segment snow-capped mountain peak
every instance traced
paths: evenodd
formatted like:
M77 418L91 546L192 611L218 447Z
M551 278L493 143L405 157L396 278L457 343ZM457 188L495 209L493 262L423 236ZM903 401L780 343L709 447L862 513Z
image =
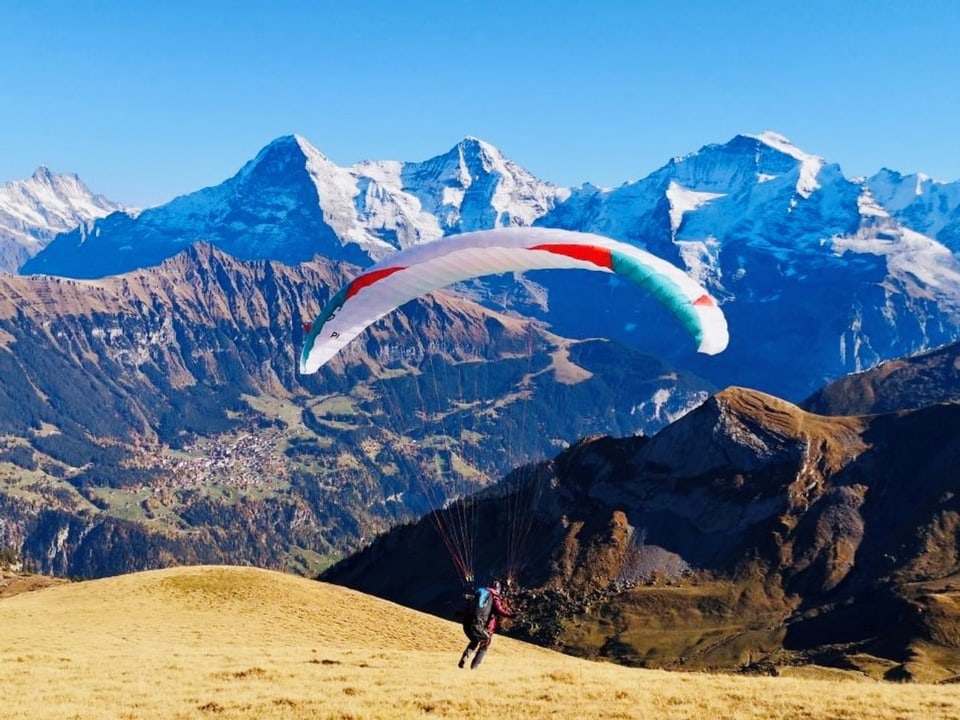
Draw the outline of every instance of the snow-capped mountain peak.
M444 234L508 225L530 226L558 203L569 197L569 189L545 183L505 157L497 147L475 137L468 136L447 152L423 162L404 163L402 170L403 184L420 202L424 211L436 217Z
M318 158L324 162L329 162L323 154L309 143L306 139L298 135L288 135L277 138L261 149L254 158L246 163L232 180L237 181L244 181L253 176L265 174L278 174L302 168L305 160L312 157Z
M363 169L372 169L374 176L379 176L387 188L390 184L390 178L395 175L385 166L374 167L361 165L348 168L341 168L304 139L298 138L299 145L306 159L306 169L316 188L324 220L342 241L356 244L372 258L379 258L394 251L396 247L383 239L377 231L389 226L396 230L396 224L392 219L395 214L392 208L381 207L370 213L368 203L369 197L367 192L371 184L377 184L377 180L363 174ZM383 196L374 191L374 198Z
M797 160L800 164L800 176L796 187L797 193L806 199L820 187L817 178L825 163L822 157L804 152L798 148L782 135L772 131L765 131L757 135L747 135L768 146Z
M540 181L504 157L498 148L476 137L468 136L446 153L421 163L393 161L362 161L348 167L338 166L302 136L292 135L276 139L238 174L245 179L305 170L316 190L317 202L324 222L345 245L352 245L373 260L378 260L399 248L436 239L452 232L489 227L488 220L497 225L519 224L529 226L569 192Z
M56 235L120 210L127 210L123 206L89 190L76 174L57 174L41 164L28 180L11 181L0 185L0 272L14 272L27 259L42 250Z
M40 182L44 182L50 184L53 180L53 175L49 169L44 165L40 165L30 178Z
M498 172L507 174L507 161L498 149L484 141L472 136L468 136L458 144L456 149L459 154L460 161L461 179L467 187L472 181L472 173L477 170L481 170L485 173Z
M922 173L904 175L896 171L884 168L873 176L862 181L876 200L880 204L901 222L915 230L931 237L935 237L955 252L960 252L960 181L949 183L937 181Z

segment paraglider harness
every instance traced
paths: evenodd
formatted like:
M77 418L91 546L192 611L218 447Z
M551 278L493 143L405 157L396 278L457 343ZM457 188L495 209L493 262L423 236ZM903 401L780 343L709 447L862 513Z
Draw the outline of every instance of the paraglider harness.
M472 641L481 642L487 640L490 636L487 627L493 607L493 594L485 587L479 587L473 591L465 594L466 604L463 615L463 629L468 638Z

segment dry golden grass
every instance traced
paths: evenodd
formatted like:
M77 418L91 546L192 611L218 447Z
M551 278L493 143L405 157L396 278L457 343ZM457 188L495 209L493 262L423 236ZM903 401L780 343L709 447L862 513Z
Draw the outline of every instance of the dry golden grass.
M498 636L483 665L475 671L457 669L456 661L465 642L457 625L345 589L275 572L247 568L199 567L163 570L53 587L0 600L0 715L7 720L249 718L268 720L376 718L575 718L579 720L629 718L694 718L942 720L960 718L960 687L901 685L868 681L744 677L640 670L576 659Z

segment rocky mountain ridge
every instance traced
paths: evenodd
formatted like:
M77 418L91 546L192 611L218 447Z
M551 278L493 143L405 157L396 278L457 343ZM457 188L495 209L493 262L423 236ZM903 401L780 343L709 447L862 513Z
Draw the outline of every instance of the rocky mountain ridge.
M827 415L865 415L916 409L942 402L960 402L960 344L951 344L907 358L900 358L882 363L869 371L844 377L828 385L804 401L803 407L809 411Z
M523 618L511 632L565 651L650 667L697 668L772 672L786 664L815 663L899 679L949 680L960 674L959 614L955 609L960 598L960 509L956 502L960 451L960 386L955 379L924 407L864 415L817 415L762 392L729 387L650 438L588 438L527 475L538 499L530 508L530 530L520 569L503 566L511 551L505 533L510 498L491 493L477 500L478 579L497 573L515 580L513 599ZM323 574L321 578L447 616L458 582L445 551L432 538L437 523L397 528ZM882 383L891 374L881 368L851 385L845 380L826 394L837 399L851 387L851 402L858 404L858 387L872 387L892 405L902 386ZM913 366L918 378L928 371L930 356L899 361L900 368ZM955 344L936 353L956 360L960 351ZM401 555L419 557L415 565L398 562Z

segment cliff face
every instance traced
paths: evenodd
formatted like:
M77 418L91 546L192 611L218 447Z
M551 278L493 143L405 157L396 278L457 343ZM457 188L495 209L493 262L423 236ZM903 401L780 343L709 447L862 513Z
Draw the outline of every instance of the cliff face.
M570 652L648 666L748 669L774 672L786 663L817 662L891 677L946 678L960 670L957 576L960 510L956 469L960 464L960 404L942 404L884 415L824 417L755 391L730 387L651 438L585 440L544 466L528 482L538 487L521 566L504 566L511 552L507 529L509 500L491 495L480 503L478 570L512 576L518 585L513 598L523 616L512 632ZM450 589L434 578L432 594L425 591L424 565L443 577L444 551L430 541L430 526L404 528L325 572L324 578L443 614ZM399 546L418 557L418 570L396 560Z

